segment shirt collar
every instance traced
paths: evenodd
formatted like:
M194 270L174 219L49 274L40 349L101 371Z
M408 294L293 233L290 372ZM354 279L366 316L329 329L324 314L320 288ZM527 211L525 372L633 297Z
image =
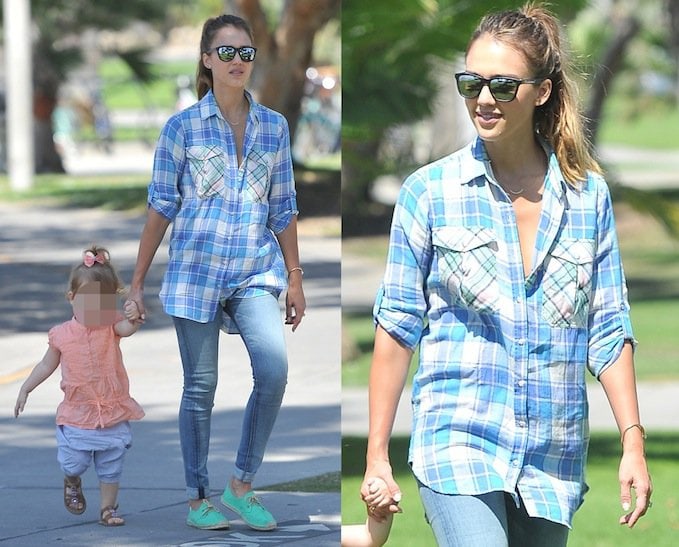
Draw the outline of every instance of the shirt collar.
M204 120L215 115L223 120L223 116L220 111L216 102L212 89L209 89L205 95L200 101L200 117ZM249 91L245 90L244 92L246 97L250 104L250 107L248 117L253 116L256 121L259 121L259 105L253 98Z
M461 178L462 184L469 184L482 175L491 181L490 159L482 139L477 136L470 144L467 148L467 152L470 156L469 161L462 162L461 171ZM539 137L539 141L548 159L548 172L546 180L546 187L545 191L553 192L560 201L566 201L566 191L568 186L561 171L556 155L548 143L543 139Z

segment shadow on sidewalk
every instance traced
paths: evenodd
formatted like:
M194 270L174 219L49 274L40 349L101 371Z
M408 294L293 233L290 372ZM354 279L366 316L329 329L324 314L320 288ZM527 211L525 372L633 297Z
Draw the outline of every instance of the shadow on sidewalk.
M96 538L112 536L111 531L93 524L98 518L99 497L97 477L92 467L83 476L84 493L88 502L86 512L80 516L70 515L63 506L63 480L56 458L56 443L54 437L54 415L30 415L30 409L18 419L0 418L0 459L3 463L3 474L0 480L0 501L4 507L0 543L15 536L29 541L34 534L39 543L48 538L70 540L83 533L83 545L100 544ZM154 535L161 538L175 527L185 536L192 537L183 523L186 511L183 468L176 417L154 417L154 408L146 404L147 417L133 424L133 445L126 459L119 498L121 510L128 523L117 534L124 534L124 544L145 545L175 544L181 536L175 536L173 543L149 541ZM265 492L264 498L286 500L287 493L266 493L267 486L307 478L340 469L339 406L305 407L284 405L269 443L263 464L256 479L255 488ZM213 496L216 500L231 472L239 439L242 410L214 411L212 422L212 440L208 465L211 474ZM279 521L308 521L317 511L316 506L279 502L276 508ZM339 515L339 495L334 512Z

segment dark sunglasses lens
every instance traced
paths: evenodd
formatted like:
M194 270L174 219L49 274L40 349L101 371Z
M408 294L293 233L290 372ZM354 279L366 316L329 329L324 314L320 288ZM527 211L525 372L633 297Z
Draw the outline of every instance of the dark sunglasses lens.
M470 99L477 97L481 91L483 83L481 79L475 76L466 74L463 74L457 77L457 83L458 91L463 98Z
M222 46L217 48L217 52L218 56L221 61L228 62L234 59L236 53L236 49L232 47L226 46Z
M256 53L256 49L252 47L241 47L239 51L240 58L245 62L250 62L254 60Z
M502 102L510 102L515 98L517 91L519 82L515 80L504 78L492 78L489 85L491 93L496 100Z

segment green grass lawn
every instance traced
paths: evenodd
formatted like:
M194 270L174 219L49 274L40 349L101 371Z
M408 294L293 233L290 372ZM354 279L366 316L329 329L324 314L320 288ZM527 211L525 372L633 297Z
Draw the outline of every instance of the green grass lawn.
M645 108L631 109L639 103L632 103L616 94L615 90L605 104L600 129L599 142L608 145L615 144L650 149L657 149L668 150L679 149L679 108L668 103L662 103L647 104Z
M142 175L78 176L55 174L35 175L33 188L26 191L14 191L10 187L7 175L0 176L0 196L1 201L20 202L36 202L60 206L77 207L100 207L113 210L120 210L145 209L147 193L148 178Z
M592 437L587 469L587 481L591 489L585 497L585 503L576 515L568 547L636 547L642 545L650 547L674 547L679 536L679 491L677 487L679 452L679 433L652 436L647 442L648 460L654 484L654 506L632 531L617 524L621 513L617 475L620 448L618 435L598 434ZM391 459L395 477L403 492L402 513L395 516L388 546L423 547L436 545L431 532L423 517L423 512L415 484L406 462L408 439L404 437L394 437L391 444ZM359 492L365 465L365 438L347 437L343 439L342 468L342 519L344 524L360 523L366 519L365 506L360 500Z
M327 492L340 492L341 488L341 472L335 471L303 479L261 487L267 491L288 492L316 492L320 493Z
M99 207L112 210L145 210L150 172L149 175L140 174L122 175L91 175L77 176L65 174L47 174L34 176L34 187L26 191L16 191L11 189L7 175L0 175L0 201L22 203L35 203L65 207ZM318 215L332 217L338 215L339 169L318 168L307 166L295 166L295 176L298 192L297 201L304 220Z

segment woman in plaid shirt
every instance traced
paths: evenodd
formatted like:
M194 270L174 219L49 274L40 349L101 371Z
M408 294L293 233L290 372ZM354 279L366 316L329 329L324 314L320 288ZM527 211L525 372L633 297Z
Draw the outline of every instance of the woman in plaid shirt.
M404 183L394 213L386 272L373 310L377 326L370 380L370 425L363 496L368 496L367 477L385 479L393 496L400 493L389 464L388 445L396 409L414 349L419 346L419 361L412 392L413 422L409 461L418 484L427 519L440 546L565 546L573 517L587 489L584 473L589 435L585 377L587 369L599 379L608 397L621 434L623 450L619 473L623 511L620 523L632 527L650 506L651 485L644 454L644 428L640 425L633 362L634 341L609 192L599 166L589 153L557 19L541 7L529 4L522 9L486 15L473 35L465 55L465 70L455 77L479 137L462 150L417 170ZM399 510L395 502L367 506L377 520Z
M161 132L154 158L153 176L149 189L147 221L143 231L130 296L144 314L143 287L145 276L169 224L173 223L169 260L160 295L165 311L174 318L184 371L184 387L179 416L180 435L189 503L188 525L203 529L228 529L228 519L209 502L210 489L206 465L210 434L210 420L217 382L219 329L240 334L250 355L254 386L246 407L241 438L233 474L221 497L221 503L236 513L254 530L272 530L277 522L252 492L252 482L259 467L282 400L287 379L287 359L278 296L286 287L286 321L295 331L303 318L305 307L296 228L297 208L288 127L285 117L257 103L245 88L257 53L249 25L239 17L224 15L208 20L203 27L197 79L198 102L170 118Z

